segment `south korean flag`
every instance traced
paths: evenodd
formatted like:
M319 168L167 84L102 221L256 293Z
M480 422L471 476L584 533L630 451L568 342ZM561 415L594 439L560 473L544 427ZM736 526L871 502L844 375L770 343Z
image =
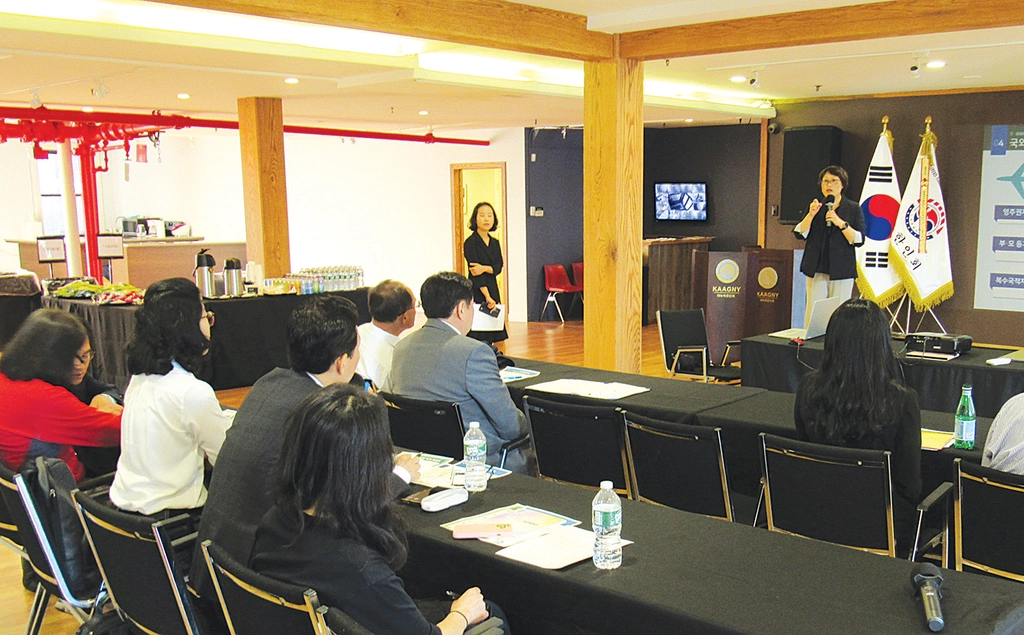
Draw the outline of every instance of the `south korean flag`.
M903 283L894 268L889 265L890 240L900 208L900 192L892 155L893 137L884 125L862 188L860 203L865 222L864 244L856 249L858 274L856 282L862 296L884 307L900 299L904 293ZM887 122L888 116L882 121Z

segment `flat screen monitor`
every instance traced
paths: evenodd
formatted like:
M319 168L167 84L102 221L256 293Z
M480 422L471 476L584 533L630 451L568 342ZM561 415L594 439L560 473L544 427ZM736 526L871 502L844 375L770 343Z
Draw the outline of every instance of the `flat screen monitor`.
M692 182L690 183L655 183L655 220L684 220L707 221L707 207L706 182Z

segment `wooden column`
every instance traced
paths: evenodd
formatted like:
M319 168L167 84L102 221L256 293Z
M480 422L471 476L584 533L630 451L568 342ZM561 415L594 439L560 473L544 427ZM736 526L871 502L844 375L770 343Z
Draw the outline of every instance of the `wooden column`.
M238 99L239 128L242 162L242 174L246 223L246 250L248 259L263 264L265 277L284 276L291 269L285 175L282 103L281 98L247 97Z
M584 364L589 367L635 373L641 370L642 214L643 154L643 65L636 59L615 59L606 61L584 63L584 244L586 303L584 313Z

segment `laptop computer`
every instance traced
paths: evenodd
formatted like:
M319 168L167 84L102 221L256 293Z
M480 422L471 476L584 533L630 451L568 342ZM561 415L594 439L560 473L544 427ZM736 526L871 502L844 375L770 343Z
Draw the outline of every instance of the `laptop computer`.
M799 338L805 340L811 339L825 334L828 323L833 313L845 300L839 297L831 297L816 301L812 307L810 318L807 328L792 328L774 332L769 336L789 339Z

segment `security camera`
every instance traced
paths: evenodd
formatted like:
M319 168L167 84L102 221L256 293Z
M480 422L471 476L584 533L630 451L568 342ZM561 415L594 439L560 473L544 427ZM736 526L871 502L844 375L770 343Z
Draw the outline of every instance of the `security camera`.
M757 71L754 71L753 76L749 81L749 85L753 87L760 87L759 75Z
M916 78L920 76L920 69L919 64L915 63L910 66L910 74L914 77Z

